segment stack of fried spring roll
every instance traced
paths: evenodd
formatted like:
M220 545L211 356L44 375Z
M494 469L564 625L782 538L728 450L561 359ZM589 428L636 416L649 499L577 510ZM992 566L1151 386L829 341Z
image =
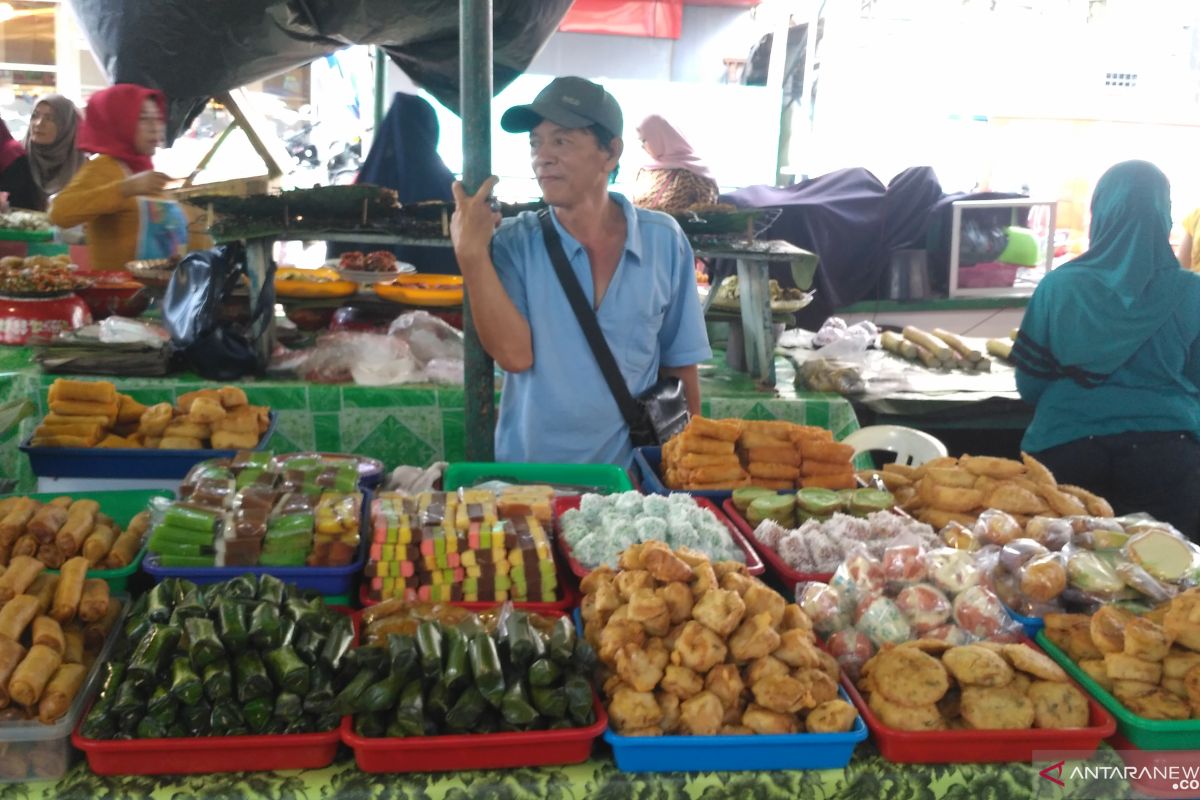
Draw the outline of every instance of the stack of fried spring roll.
M0 565L7 564L11 557L19 555L35 557L49 568L58 569L67 558L79 555L85 557L91 567L122 568L131 563L142 543L149 521L148 513L138 514L123 533L110 517L101 513L95 501L59 497L44 505L29 497L11 497L0 501Z
M693 417L686 428L664 445L662 468L667 488L695 490L720 490L747 485L749 478L736 452L736 443L741 433L741 422L737 420L713 420L701 417Z
M100 579L87 579L88 561L80 555L66 561L59 575L44 572L44 564L33 558L17 555L0 576L0 709L4 719L26 719L35 716L47 725L63 717L78 693L90 666L114 626L120 612L120 602L110 597L108 584ZM17 769L0 757L0 775L8 776Z

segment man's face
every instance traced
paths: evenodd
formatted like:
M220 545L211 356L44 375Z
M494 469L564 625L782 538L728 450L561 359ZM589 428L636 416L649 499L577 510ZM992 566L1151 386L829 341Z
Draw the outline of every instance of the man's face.
M569 207L580 199L607 187L608 176L616 167L621 152L611 152L599 146L595 136L588 129L568 129L544 119L530 134L530 148L532 167L545 200L549 205Z

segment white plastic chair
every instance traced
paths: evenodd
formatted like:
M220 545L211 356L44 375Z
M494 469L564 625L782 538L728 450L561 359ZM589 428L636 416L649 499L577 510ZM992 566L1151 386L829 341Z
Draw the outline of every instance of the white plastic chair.
M928 461L949 455L946 447L938 438L919 430L897 425L878 425L862 428L845 437L841 442L855 447L855 457L863 452L878 451L886 451L896 454L896 463L913 466L918 466Z

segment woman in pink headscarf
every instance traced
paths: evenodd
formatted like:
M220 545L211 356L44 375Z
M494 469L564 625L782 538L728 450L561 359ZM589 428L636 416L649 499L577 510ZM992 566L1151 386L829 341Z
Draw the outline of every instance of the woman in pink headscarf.
M694 205L708 205L716 203L718 196L718 186L706 165L697 157L684 137L660 115L649 115L637 128L644 149L651 157L651 161L640 170L636 178L633 203L638 206L665 211L680 211Z

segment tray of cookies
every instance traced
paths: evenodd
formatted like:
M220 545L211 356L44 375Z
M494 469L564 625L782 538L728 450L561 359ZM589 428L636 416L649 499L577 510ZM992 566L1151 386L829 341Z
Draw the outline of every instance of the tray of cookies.
M47 406L49 411L19 449L28 455L35 476L62 478L155 479L183 478L194 465L208 458L233 455L239 450L264 449L274 432L276 414L268 408L250 405L244 390L233 386L197 390L179 396L175 405L166 402L145 406L131 396L119 393L111 382L57 379L49 389Z
M1114 715L1119 734L1136 747L1147 750L1200 750L1200 590L1191 589L1146 615L1138 616L1116 605L1105 606L1091 616L1079 614L1049 614L1045 626L1036 639L1045 651Z
M1112 714L1086 694L1056 663L1030 641L1003 644L986 641L954 647L942 640L920 639L881 651L863 666L857 685L844 673L842 683L869 728L882 757L897 763L970 763L1031 761L1036 750L1092 751L1117 729Z

